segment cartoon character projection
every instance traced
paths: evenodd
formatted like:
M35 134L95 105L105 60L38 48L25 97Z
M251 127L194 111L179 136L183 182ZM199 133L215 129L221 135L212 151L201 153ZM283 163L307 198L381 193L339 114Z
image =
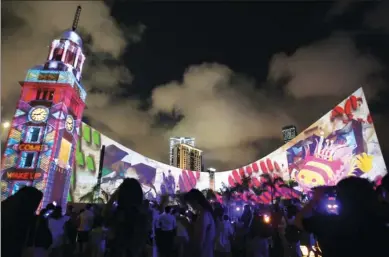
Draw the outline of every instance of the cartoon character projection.
M314 135L299 143L290 149L293 153L294 157L290 166L291 170L291 177L295 179L305 192L314 187L324 185L334 185L342 179L348 176L360 176L368 172L372 169L373 161L373 157L367 154L364 150L362 137L359 138L355 136L361 134L362 127L360 123L351 121L343 129L333 132L325 138L322 130L319 137Z

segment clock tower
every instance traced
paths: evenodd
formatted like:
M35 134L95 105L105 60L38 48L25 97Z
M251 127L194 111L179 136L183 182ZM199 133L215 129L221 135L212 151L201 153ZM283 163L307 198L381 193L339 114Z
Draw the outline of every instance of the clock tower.
M44 195L41 205L45 206L49 203L54 201L64 209L68 195L77 141L86 98L86 92L80 81L85 57L82 50L82 41L76 30L81 10L79 5L74 20L72 29L65 31L60 38L53 41L50 46L47 60L44 65L38 66L28 70L25 80L21 83L21 93L11 125L4 153L2 157L1 174L1 195L3 200L24 186L33 186L42 191Z

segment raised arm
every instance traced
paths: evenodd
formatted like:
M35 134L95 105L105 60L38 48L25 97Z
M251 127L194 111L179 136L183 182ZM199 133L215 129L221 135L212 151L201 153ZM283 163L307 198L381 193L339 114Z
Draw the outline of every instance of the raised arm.
M111 196L111 197L108 202L105 206L103 212L103 217L106 219L110 217L110 213L111 213L114 202L117 201L118 197L118 188Z
M323 199L324 193L323 188L316 188L314 192L314 194L312 200L308 202L296 216L294 221L294 225L301 230L306 230L308 229L304 227L304 219L312 215L314 209L317 205Z

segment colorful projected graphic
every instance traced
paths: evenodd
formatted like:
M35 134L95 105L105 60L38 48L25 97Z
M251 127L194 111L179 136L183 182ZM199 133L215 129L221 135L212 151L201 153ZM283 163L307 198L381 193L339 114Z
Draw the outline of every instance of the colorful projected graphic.
M43 198L41 206L45 206L49 203L55 201L65 210L69 190L75 151L82 114L85 106L86 92L80 83L82 68L85 58L82 52L82 40L75 31L76 26L71 30L65 31L59 40L54 40L51 45L47 61L41 65L28 70L25 80L21 83L22 89L13 120L11 124L5 151L2 158L1 177L1 194L2 200L13 194L23 186L30 185L34 186L43 192Z
M67 140L63 138L62 137L61 143L61 147L59 152L58 161L58 166L60 166L62 168L66 168L66 164L67 165L71 155L72 147L72 143Z
M120 185L124 178L135 178L139 180L148 199L153 199L160 194L173 194L178 191L185 192L193 188L204 189L209 188L209 174L202 172L186 170L182 170L153 160L139 154L131 150L103 135L98 131L92 128L86 124L82 124L81 133L81 137L77 145L76 159L70 194L70 201L79 202L81 197L89 193L97 183L100 158L100 148L105 144L105 152L101 182L101 189L110 194Z
M248 175L252 176L252 184L259 187L264 180L259 176L264 173L268 173L275 177L281 177L284 181L293 180L298 182L299 186L292 189L277 187L276 197L284 197L297 196L299 192L305 192L313 187L321 185L334 185L342 179L348 176L360 176L376 182L385 175L387 171L373 123L362 88L360 88L323 117L286 144L269 155L244 167L229 171L215 173L215 187L218 191L223 184L231 186L236 183L240 183L243 176ZM270 193L266 192L259 197L258 201L266 203L270 201Z

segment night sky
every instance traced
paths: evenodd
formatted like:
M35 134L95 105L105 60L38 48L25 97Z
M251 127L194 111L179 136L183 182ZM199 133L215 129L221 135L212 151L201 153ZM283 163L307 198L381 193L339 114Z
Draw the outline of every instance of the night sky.
M89 14L85 5L80 22L80 29L89 63L84 72L84 84L89 91L88 108L85 114L85 121L115 139L144 155L167 163L168 136L195 136L199 147L205 150L207 162L221 169L231 169L248 163L266 155L281 145L281 129L283 125L296 124L300 131L315 121L359 87L364 85L380 142L385 156L389 153L388 135L389 123L386 118L389 113L388 96L389 34L389 23L384 10L389 10L387 3L374 3L368 2L349 4L345 1L316 3L312 2L288 3L231 3L177 2L163 3L157 2L124 4L118 1L107 6L99 6L102 14L94 9ZM35 7L36 13L24 16L18 5L5 12L7 19L2 27L7 35L1 45L11 48L11 39L39 14L41 8ZM65 19L61 17L58 26L45 29L46 23L38 24L39 31L48 38L54 38ZM42 54L22 63L24 71L32 66L32 60L36 63L43 62L46 55ZM6 101L3 105L3 115L7 116L6 110L13 112L11 99ZM100 27L92 23L93 19L99 20ZM103 47L108 37L114 38ZM68 8L71 13L77 3ZM294 84L303 81L300 88Z
M331 4L288 4L250 3L192 3L152 3L131 5L130 9L124 9L122 4L113 5L112 14L120 23L135 23L140 22L146 25L147 31L142 38L142 43L130 47L124 57L126 63L132 72L136 75L133 83L140 94L147 95L154 86L172 81L180 78L189 65L207 62L216 62L226 65L236 72L243 73L260 81L266 80L268 65L273 54L281 51L292 52L299 46L329 36L332 24L322 22ZM165 65L166 69L160 70L161 66Z
M129 47L123 57L125 63L135 75L131 92L147 97L155 86L166 83L172 80L181 79L184 72L188 66L208 62L216 62L226 65L236 72L243 73L261 82L266 80L270 60L274 53L285 52L290 54L300 47L329 37L333 31L341 30L349 31L359 46L373 52L386 64L389 60L389 54L386 49L387 35L379 31L374 31L363 26L364 15L377 5L362 2L338 17L329 17L329 12L334 6L333 2L321 3L227 3L181 3L177 2L165 3L151 3L126 4L113 4L111 13L119 23L128 24L143 23L147 28L141 43Z

